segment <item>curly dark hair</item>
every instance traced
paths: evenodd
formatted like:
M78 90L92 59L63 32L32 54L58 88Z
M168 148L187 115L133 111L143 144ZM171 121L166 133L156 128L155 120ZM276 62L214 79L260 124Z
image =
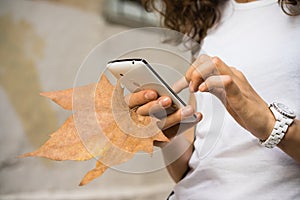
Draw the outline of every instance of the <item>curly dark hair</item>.
M203 40L207 33L208 29L210 29L214 24L218 22L221 16L221 7L229 0L159 0L161 1L153 0L143 0L143 5L147 11L155 11L159 13L162 17L162 25L166 27L184 34L186 34L199 43ZM281 7L284 13L292 16L300 14L300 0L278 0L278 3ZM177 39L178 43L182 41L178 41L178 37Z

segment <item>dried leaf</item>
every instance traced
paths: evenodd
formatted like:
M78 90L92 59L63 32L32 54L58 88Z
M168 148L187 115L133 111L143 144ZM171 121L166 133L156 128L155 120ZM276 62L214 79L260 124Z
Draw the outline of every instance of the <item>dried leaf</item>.
M65 90L56 91L50 92L43 92L39 94L50 99L62 107L67 110L77 110L86 109L90 107L90 105L94 105L95 98L94 100L95 90L98 84L89 84L89 85L78 87L73 89L73 88ZM74 109L74 105L75 103L75 107Z
M59 129L50 136L50 139L37 150L23 155L20 157L36 156L48 158L54 160L87 160L93 157L86 149L76 131L76 129L72 115Z
M82 180L79 185L81 186L85 185L97 177L101 176L105 171L108 167L102 164L101 162L97 161L96 166L95 168L87 173Z
M124 92L119 83L114 88L104 74L98 84L92 84L77 88L52 92L41 93L41 95L48 97L65 109L71 110L75 111L71 117L55 132L51 136L49 140L37 150L23 155L20 157L34 156L45 157L54 160L75 160L79 161L86 160L97 157L96 167L87 173L79 185L84 185L99 176L103 174L106 169L111 166L120 164L125 162L132 158L137 151L144 151L150 153L153 151L153 141L169 141L157 126L157 120L148 116L141 116L136 113L134 109L129 109L124 100Z

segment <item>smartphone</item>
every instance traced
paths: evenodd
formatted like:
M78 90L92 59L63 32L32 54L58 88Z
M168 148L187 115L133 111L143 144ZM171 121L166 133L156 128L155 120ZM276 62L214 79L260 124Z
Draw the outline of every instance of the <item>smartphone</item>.
M123 59L113 60L108 62L107 67L111 74L118 79L120 79L122 85L124 85L129 92L135 92L147 89L152 89L156 90L159 96L168 96L172 99L173 105L165 111L169 114L175 111L179 108L185 107L187 105L172 89L167 83L159 74L145 59L137 58L131 58L129 59ZM195 114L194 115L182 121L187 123L196 121L197 118Z

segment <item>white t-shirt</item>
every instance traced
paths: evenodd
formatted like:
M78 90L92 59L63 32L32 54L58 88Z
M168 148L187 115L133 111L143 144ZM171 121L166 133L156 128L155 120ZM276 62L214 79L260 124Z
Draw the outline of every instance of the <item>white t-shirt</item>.
M256 138L237 124L224 108L220 101L210 94L197 94L198 99L197 103L199 111L203 113L204 119L198 124L196 132L195 149L189 163L191 170L187 176L174 187L175 196L170 199L198 200L217 199L227 200L244 199L283 200L300 199L300 165L277 147L271 150L261 146ZM284 103L295 110L298 117L300 116L300 16L291 17L283 13L276 0L263 0L240 4L233 0L229 1L223 14L223 18L213 31L212 29L205 39L202 48L208 55L220 57L226 64L236 67L244 73L251 84L261 97L268 103L275 101Z

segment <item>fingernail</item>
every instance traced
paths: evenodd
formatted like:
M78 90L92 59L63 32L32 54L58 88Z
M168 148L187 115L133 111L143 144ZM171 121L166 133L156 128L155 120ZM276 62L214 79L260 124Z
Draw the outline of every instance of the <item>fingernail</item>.
M158 102L160 106L164 107L169 105L169 99L167 98L160 98Z
M198 90L202 92L206 91L207 88L205 82L203 82L198 88Z
M183 118L184 117L192 115L194 112L193 108L191 108L193 107L189 105L183 108L182 108L181 112Z
M152 100L155 99L156 95L155 92L151 91L147 91L144 96L146 96L144 97L148 100Z
M204 116L200 113L196 113L197 119L197 121L201 121L203 117Z

